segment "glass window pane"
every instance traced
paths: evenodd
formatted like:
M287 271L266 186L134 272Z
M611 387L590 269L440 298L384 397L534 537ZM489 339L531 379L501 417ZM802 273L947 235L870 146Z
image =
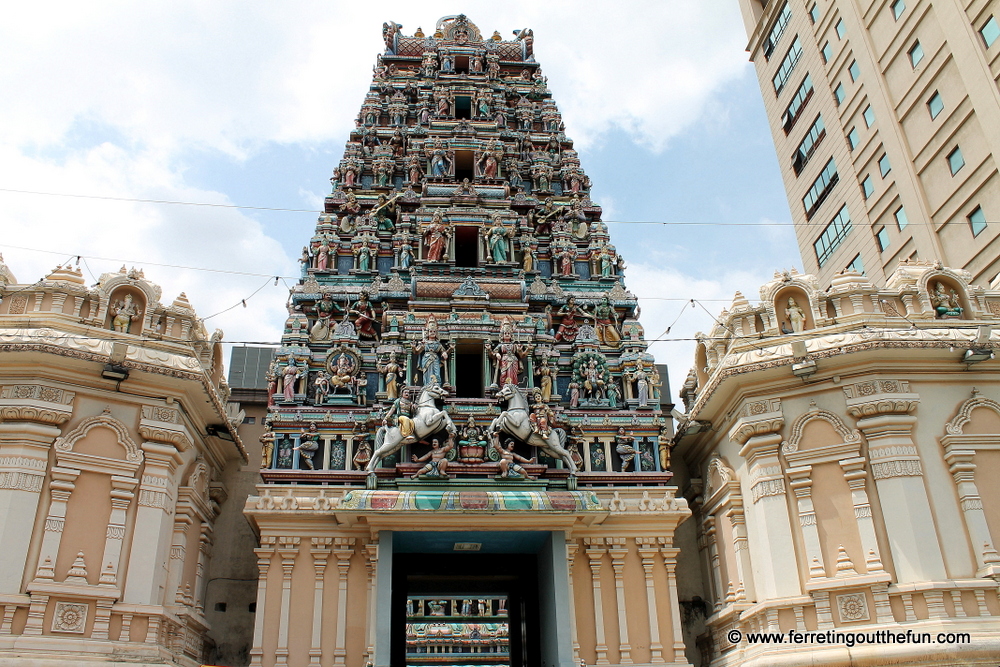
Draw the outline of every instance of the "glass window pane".
M979 31L988 49L1000 36L1000 26L996 20L995 16L991 16Z
M888 158L886 154L882 154L884 155L879 159L879 164L880 172L883 178L890 172L891 166Z
M928 102L928 107L931 118L933 119L937 117L943 109L943 101L939 93L935 92Z
M904 229L908 223L904 208L901 207L895 211L894 215L897 225L900 230Z
M955 175L965 164L963 155L959 147L956 147L947 157L950 169L952 175Z
M981 207L977 207L968 217L973 235L978 236L987 226L985 215Z
M816 23L819 19L820 13L817 5L814 3L809 11L809 15L812 23Z
M894 19L898 19L903 13L905 9L905 4L903 0L896 0L891 7Z
M856 61L852 61L851 65L849 67L849 71L852 81L857 81L860 75L859 68Z
M765 58L769 59L786 28L791 17L791 11L786 1L782 8L763 45L763 51Z
M843 84L838 84L838 85L834 92L834 95L836 102L838 105L842 103L845 97L845 90Z
M853 150L857 147L859 140L859 135L856 127L852 127L848 134L848 142L851 150Z
M847 270L856 272L864 275L864 269L860 254L858 254L846 268Z
M824 62L828 62L832 57L832 48L828 40L822 48L821 51Z
M879 247L881 251L885 251L890 245L890 241L889 234L887 228L883 228L878 231L876 235Z
M802 55L802 49L800 41L797 36L779 67L777 72L773 78L773 84L776 95L780 92L787 82L791 74Z
M867 127L871 127L874 123L875 119L874 113L870 105L863 111L863 116Z
M863 193L866 200L873 194L874 190L873 180L870 175L867 175L862 182Z
M924 55L923 50L921 45L918 40L911 48L909 52L910 59L911 61L911 65L915 68L922 59Z
M820 268L824 265L851 231L851 221L847 207L845 204L823 231L814 243L814 248Z
M810 77L808 73L782 116L782 123L783 129L786 134L790 131L798 118L805 105L809 100L814 89Z
M843 39L846 32L846 28L842 19L837 21L836 27L836 31L839 39Z

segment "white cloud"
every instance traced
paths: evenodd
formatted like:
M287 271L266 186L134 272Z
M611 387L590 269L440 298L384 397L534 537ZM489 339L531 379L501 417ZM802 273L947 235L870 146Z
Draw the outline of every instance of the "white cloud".
M658 340L649 346L657 361L668 365L673 400L677 400L677 393L693 363L695 344L692 340L697 332L709 332L717 315L731 304L735 291L742 291L751 301L756 298L759 286L772 278L770 274L736 270L724 273L711 280L699 279L670 268L663 268L640 263L630 265L626 275L628 288L640 299L641 313L640 321L644 327L647 340ZM691 298L697 302L693 308L690 303ZM670 333L665 333L666 327L671 327Z

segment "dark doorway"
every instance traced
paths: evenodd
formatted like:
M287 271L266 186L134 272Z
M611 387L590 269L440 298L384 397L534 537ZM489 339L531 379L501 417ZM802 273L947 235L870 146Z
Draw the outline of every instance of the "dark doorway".
M479 266L479 231L478 227L456 227L455 234L455 263L456 267L460 267L473 268Z
M455 174L456 180L460 182L466 178L471 181L474 177L474 159L473 152L466 150L458 150L455 154Z
M456 345L456 371L455 385L457 398L482 398L484 390L483 367L483 343L479 341L459 341Z
M467 96L455 96L455 119L471 119L472 117L471 113L472 111L471 97Z
M408 553L405 558L394 559L393 573L391 665L443 664L527 666L539 664L540 655L538 577L538 560L534 554L486 554Z
M456 56L454 65L456 73L468 73L469 71L470 60L469 56Z

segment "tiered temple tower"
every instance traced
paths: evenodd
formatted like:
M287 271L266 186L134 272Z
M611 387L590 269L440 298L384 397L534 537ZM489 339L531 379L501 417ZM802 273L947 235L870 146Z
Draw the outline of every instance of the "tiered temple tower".
M531 30L518 31L514 40L484 36L466 16L441 18L432 34L403 35L397 23L384 24L385 45L315 231L302 253L302 279L293 291L281 346L269 373L270 403L259 493L248 500L247 512L261 532L260 581L252 664L301 664L304 659L353 665L424 664L428 653L445 652L465 664L572 664L580 656L593 663L685 662L674 575L673 527L689 513L667 484L669 420L661 411L660 378L643 337L635 297L623 286L624 263L616 251L533 51ZM322 586L328 561L339 566L339 585ZM591 568L571 566L576 552Z

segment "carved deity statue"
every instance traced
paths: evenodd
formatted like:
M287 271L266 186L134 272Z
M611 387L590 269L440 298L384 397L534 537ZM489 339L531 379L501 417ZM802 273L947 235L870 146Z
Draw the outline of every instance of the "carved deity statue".
M503 263L508 261L508 238L510 231L504 226L500 215L493 216L493 225L486 233L487 245L489 249L493 263Z
M437 383L444 384L445 380L443 373L444 363L448 357L448 351L444 344L438 338L438 327L436 319L431 315L424 328L422 340L412 344L413 351L419 355L418 366L422 375L421 379L424 386Z
M327 292L315 306L317 319L310 331L310 339L317 342L330 340L332 336L332 329L331 324L334 313L342 311L338 305L332 300L332 296Z
M315 423L311 423L308 429L302 429L300 435L300 444L292 449L300 452L300 462L309 470L314 470L315 466L313 460L315 454L319 448L319 434Z
M351 307L349 311L350 315L354 316L354 324L360 338L378 341L380 340L379 333L377 327L377 318L375 310L369 301L368 294L362 290L358 300Z
M538 379L542 402L548 403L551 399L553 382L557 372L554 368L550 366L548 356L542 358L541 365L536 369L534 374Z
M282 392L285 402L293 402L298 379L304 371L296 363L294 356L289 355L286 365L282 371Z
M954 318L961 317L963 310L960 304L957 292L952 288L950 294L946 292L943 283L937 282L930 296L937 318Z
M804 330L806 317L805 312L798 305L793 297L789 297L787 303L785 310L785 314L793 333L799 333Z
M559 310L557 315L560 319L560 323L555 335L556 341L575 342L579 328L577 321L578 316L585 319L591 319L586 311L577 305L575 297L570 296L567 301Z
M518 454L514 450L515 444L513 440L508 439L503 448L499 443L499 432L495 434L492 446L497 452L500 458L499 463L500 477L507 478L518 478L533 479L519 463L523 463L530 464L535 462L535 458L528 459Z
M261 454L260 468L265 469L270 467L272 463L274 449L275 435L272 431L270 424L266 424L263 432L259 439L262 447Z
M489 348L489 352L495 361L495 383L498 387L509 383L518 384L521 367L520 359L528 353L528 346L515 342L512 324L508 321L502 325L500 342L495 346Z
M610 303L610 299L606 293L594 308L593 314L595 321L595 327L598 340L606 346L616 348L620 346L621 336L618 327L618 317L614 308Z
M383 375L387 400L395 400L398 396L398 382L401 372L401 368L397 361L397 356L395 352L392 352L386 361L377 366L378 371Z
M324 370L320 370L317 375L313 383L314 389L314 405L319 406L325 403L331 389L329 376Z
M431 450L419 458L415 455L412 456L412 462L422 462L426 461L426 464L410 477L415 479L416 478L423 475L427 477L448 479L449 475L447 474L448 460L447 455L454 446L453 438L450 437L442 448L438 439L433 439L431 445Z
M424 241L427 249L425 257L427 261L434 262L446 261L448 239L450 235L450 229L448 224L444 219L440 212L435 212L430 222L424 230Z
M113 305L111 309L114 316L112 321L113 329L117 332L128 333L131 322L140 317L140 311L138 307L134 302L131 294L126 294L123 300L120 300Z
M621 459L621 471L626 472L633 463L636 456L635 439L633 432L626 433L625 427L619 427L615 437L616 451L619 455Z

